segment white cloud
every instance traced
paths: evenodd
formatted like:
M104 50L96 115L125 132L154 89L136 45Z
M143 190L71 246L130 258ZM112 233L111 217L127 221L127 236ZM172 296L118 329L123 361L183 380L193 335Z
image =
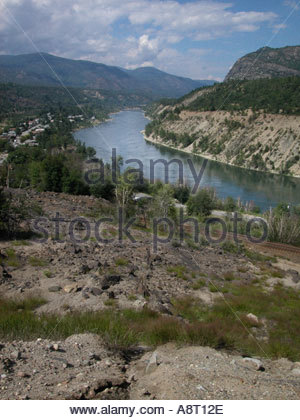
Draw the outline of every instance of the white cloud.
M64 57L87 59L113 65L130 67L152 64L170 72L174 69L178 73L193 75L193 77L205 77L202 63L207 52L202 47L184 52L176 50L176 44L184 40L197 42L227 37L234 33L255 31L265 24L276 24L276 15L271 12L234 12L231 4L216 0L205 0L191 1L183 4L175 0L84 0L6 0L6 4L13 15L35 44L38 50L50 52ZM32 46L18 28L14 25L1 6L0 0L0 49L9 54L34 51Z
M273 25L273 31L274 33L278 33L281 30L286 28L287 26L286 24L280 23L282 24L277 24Z
M143 34L139 39L139 50L142 51L144 50L157 51L158 47L158 41L159 40L155 39L150 40L148 35Z

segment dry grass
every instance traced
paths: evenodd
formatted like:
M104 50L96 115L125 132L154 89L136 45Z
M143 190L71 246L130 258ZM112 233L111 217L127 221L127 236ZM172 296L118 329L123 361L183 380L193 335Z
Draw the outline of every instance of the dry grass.
M116 347L127 347L140 342L153 345L158 345L172 341L182 344L194 344L237 351L243 354L267 356L277 358L284 357L294 360L300 360L300 292L277 285L272 292L266 292L260 285L239 286L229 282L226 287L221 290L226 298L226 303L221 297L217 297L213 306L209 307L199 300L187 297L172 302L174 314L182 317L188 322L184 322L177 317L167 317L152 311L146 308L140 311L131 309L119 310L111 300L106 301L107 309L97 312L69 313L61 317L53 315L35 315L34 310L45 302L37 297L21 301L0 300L0 340L22 339L28 340L49 336L53 339L63 339L73 334L91 332L99 334L106 339L109 344ZM254 313L267 326L269 339L258 344L249 333L253 328L257 329L261 328L261 323L254 323L246 317L247 313Z

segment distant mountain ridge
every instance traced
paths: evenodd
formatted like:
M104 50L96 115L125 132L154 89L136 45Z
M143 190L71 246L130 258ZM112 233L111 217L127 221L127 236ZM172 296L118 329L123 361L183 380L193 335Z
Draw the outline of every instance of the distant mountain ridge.
M142 91L152 95L155 98L160 98L164 96L171 97L178 97L183 95L196 88L209 85L214 83L214 81L202 80L194 80L187 78L172 75L151 67L140 68L133 70L126 70L119 67L109 66L104 64L81 60L73 60L59 57L45 53L32 53L34 54L10 55L0 55L0 83L14 83L26 85L47 86L61 86L60 80L65 86L94 89L100 89L117 91L140 92Z
M169 86L172 85L177 97L179 92L183 90L188 89L187 93L199 87L209 86L215 83L215 81L207 80L195 80L183 77L177 76L172 75L157 69L153 67L143 67L132 70L123 70L128 74L132 76L140 82L145 83L152 91L156 91L160 92L162 96L169 96Z
M265 47L244 56L237 61L226 76L225 81L234 80L252 80L264 78L277 78L293 76L300 76L300 46L289 46L281 48L275 48Z

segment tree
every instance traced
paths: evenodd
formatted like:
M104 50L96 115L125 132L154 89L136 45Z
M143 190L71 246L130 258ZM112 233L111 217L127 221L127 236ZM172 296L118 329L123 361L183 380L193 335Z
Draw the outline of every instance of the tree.
M224 210L228 212L232 212L235 211L237 206L235 200L230 196L228 196L225 201L224 206Z
M64 158L61 154L56 156L49 156L44 160L42 164L43 190L47 191L62 192L63 178L68 175L68 171L64 165Z
M90 186L90 191L92 195L98 198L103 198L107 200L112 201L115 197L115 185L111 180L110 178L106 178L103 182L98 182L95 184Z
M86 154L88 158L91 158L95 156L96 154L96 150L92 147L88 146L86 149Z
M184 204L188 201L190 194L190 188L188 185L184 185L178 184L174 186L173 187L173 192L174 198L176 198L180 203Z
M29 168L29 174L30 182L31 186L35 188L40 191L43 190L43 186L42 171L43 167L42 166L42 162L31 162L29 165L28 170Z
M118 182L115 188L115 192L116 198L118 205L125 210L128 203L132 196L133 191L133 187L129 184L124 181L123 177L120 177Z
M29 215L29 208L26 206L25 201L23 196L19 195L16 200L13 200L12 196L9 192L5 192L3 188L0 188L0 232L5 235L9 237L15 236L20 227L21 222L25 220Z
M213 207L213 198L212 191L208 189L201 189L194 195L190 196L189 201L188 199L187 206L188 214L192 215L203 216L209 216Z
M154 198L153 205L153 209L155 217L160 217L165 218L170 217L174 219L176 216L176 211L174 203L173 193L172 188L170 185L166 184L158 191Z
M78 172L75 168L67 173L66 174L63 179L62 184L62 191L66 193L77 195L89 195L90 191L90 189L88 185L81 179L81 172Z

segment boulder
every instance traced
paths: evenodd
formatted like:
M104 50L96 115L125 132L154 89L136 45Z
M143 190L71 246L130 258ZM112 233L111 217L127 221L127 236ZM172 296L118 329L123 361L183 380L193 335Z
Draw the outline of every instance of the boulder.
M257 316L251 313L247 314L246 316L249 321L254 323L257 324L259 323L259 320Z
M146 367L145 372L148 374L152 373L157 368L158 364L157 352L155 350L152 354L150 359Z
M0 265L0 285L3 282L5 282L5 280L13 278L12 277L7 271L4 266Z
M89 291L92 295L97 296L101 295L103 292L104 291L99 288L95 287L91 287L90 289L89 287Z
M64 292L69 293L76 292L78 290L78 286L75 284L71 284L64 286Z
M102 286L101 284L102 290L106 290L110 288L110 287L119 283L122 281L122 277L119 275L106 275L103 281L102 282Z
M62 288L61 286L50 286L48 289L49 292L58 292L63 289Z
M13 351L11 354L11 357L16 360L20 360L22 357L21 352L16 350L17 351Z
M250 369L254 369L258 371L264 371L265 369L263 366L262 362L259 359L246 357L242 359L244 366Z
M292 281L296 284L298 284L300 280L300 276L298 272L298 271L290 269L289 271L288 269L288 272L291 276L292 277Z

